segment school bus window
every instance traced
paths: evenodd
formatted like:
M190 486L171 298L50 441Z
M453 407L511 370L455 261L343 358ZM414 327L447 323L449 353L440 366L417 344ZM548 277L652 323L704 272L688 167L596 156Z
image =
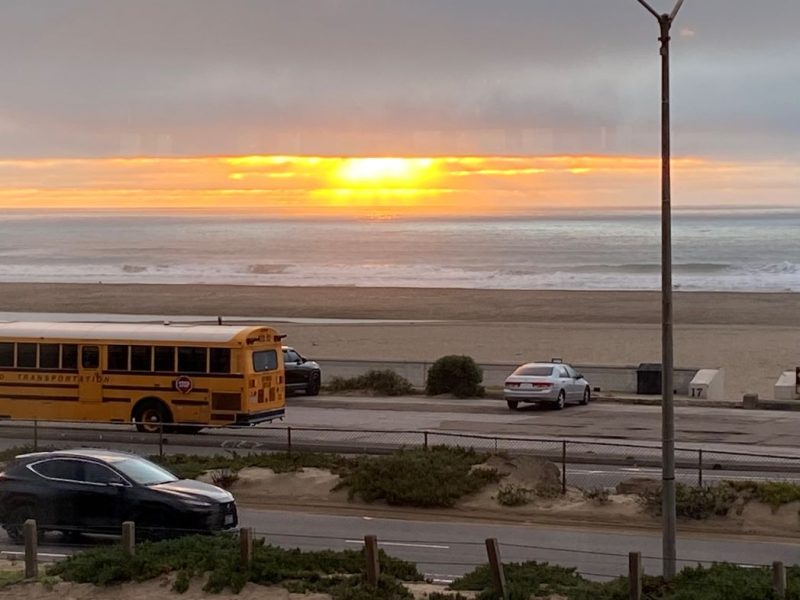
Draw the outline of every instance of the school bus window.
M203 373L207 372L207 348L187 347L178 347L178 372Z
M175 364L174 347L168 346L154 346L154 370L158 372L175 372Z
M61 369L77 370L77 345L73 344L63 344L61 347Z
M14 367L14 343L0 343L0 367Z
M17 345L17 367L32 368L36 368L37 356L37 344L27 343L21 343Z
M131 346L131 371L148 372L152 370L152 346Z
M39 367L43 369L59 369L59 344L40 344L39 349Z
M277 353L273 350L265 350L263 351L259 351L253 352L253 368L255 372L259 372L277 369Z
M231 369L231 360L230 349L226 348L210 348L210 367L209 371L212 373L230 373Z
M82 349L82 356L81 363L83 368L88 369L94 369L99 367L99 348L96 346L84 346Z
M108 345L108 370L119 371L124 371L128 370L128 359L129 347L126 345Z

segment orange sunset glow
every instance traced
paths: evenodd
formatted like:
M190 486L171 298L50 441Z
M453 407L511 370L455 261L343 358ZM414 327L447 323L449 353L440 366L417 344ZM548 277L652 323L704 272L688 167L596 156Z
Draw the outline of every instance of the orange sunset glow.
M158 157L0 160L0 207L11 209L190 209L259 210L279 216L407 216L520 214L530 210L620 207L643 207L658 202L659 159L655 157L590 156L502 157L331 157L254 155L231 157ZM796 166L777 162L745 163L725 162L679 157L673 161L678 197L688 205L751 203L754 191L768 182L778 202L785 196L788 202L794 190Z

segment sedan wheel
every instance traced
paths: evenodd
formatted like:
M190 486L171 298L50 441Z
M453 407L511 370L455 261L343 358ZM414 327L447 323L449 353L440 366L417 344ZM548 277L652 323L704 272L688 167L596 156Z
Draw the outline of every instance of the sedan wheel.
M581 402L582 405L588 405L590 401L591 397L591 392L589 387L585 388Z
M565 408L566 402L566 395L564 390L562 389L559 393L555 406L556 410L561 410Z
M519 401L513 400L507 400L507 404L509 409L512 410L516 410L518 409Z

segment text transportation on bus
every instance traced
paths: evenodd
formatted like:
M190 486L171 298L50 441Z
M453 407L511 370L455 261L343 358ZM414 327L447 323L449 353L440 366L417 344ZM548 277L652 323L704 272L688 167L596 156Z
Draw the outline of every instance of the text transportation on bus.
M284 416L285 398L281 337L273 328L258 326L33 322L0 322L0 419L126 422L135 421L139 431L158 431L195 432L205 426L247 425L270 421Z

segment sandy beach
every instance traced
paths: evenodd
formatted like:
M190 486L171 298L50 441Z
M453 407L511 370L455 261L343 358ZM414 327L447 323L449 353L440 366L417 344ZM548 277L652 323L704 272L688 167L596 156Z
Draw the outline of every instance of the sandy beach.
M360 324L310 324L280 323L275 326L289 336L287 341L311 356L323 358L434 359L444 354L463 353L485 362L522 361L558 356L578 364L621 365L660 361L660 294L652 292L592 292L336 287L271 287L180 285L31 284L0 283L0 311L239 316L254 317L310 317L336 319L399 319L413 321L440 320L436 323ZM772 387L780 372L800 364L800 294L786 294L677 292L674 301L676 367L725 367L727 396L738 400L744 392L754 392L771 399Z

